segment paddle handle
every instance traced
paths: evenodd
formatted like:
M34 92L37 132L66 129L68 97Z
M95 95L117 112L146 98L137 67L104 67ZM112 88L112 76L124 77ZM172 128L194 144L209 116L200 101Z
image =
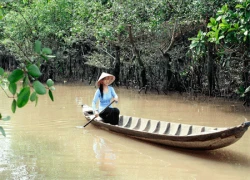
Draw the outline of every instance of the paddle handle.
M99 114L105 111L109 106L115 102L115 100L113 100L110 104L103 109ZM96 116L87 123L83 126L84 128L93 121L96 117Z

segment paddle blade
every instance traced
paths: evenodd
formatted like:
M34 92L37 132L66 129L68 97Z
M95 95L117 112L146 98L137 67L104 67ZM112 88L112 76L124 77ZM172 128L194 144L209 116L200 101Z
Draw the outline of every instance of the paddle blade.
M76 128L81 129L85 128L83 127L85 126L76 126Z

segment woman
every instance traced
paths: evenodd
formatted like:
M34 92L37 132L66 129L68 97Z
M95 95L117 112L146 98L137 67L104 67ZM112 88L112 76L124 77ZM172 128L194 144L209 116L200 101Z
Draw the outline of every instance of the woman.
M103 120L105 123L109 123L113 125L117 125L119 120L119 109L110 106L103 112L99 114L99 112L101 112L103 110L110 104L111 100L118 102L118 97L113 87L109 86L109 85L113 83L116 77L110 74L106 73L103 72L99 78L97 82L97 86L100 88L96 90L92 103L92 107L96 117L100 116ZM100 101L98 110L97 112L96 105L96 104L99 99Z

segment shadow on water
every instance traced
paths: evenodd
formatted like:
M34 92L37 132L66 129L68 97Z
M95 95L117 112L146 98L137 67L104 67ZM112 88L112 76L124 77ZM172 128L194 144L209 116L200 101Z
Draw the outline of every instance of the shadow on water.
M163 146L161 145L155 145L158 146L160 148L164 148L168 150L184 154L185 155L191 156L205 160L218 162L219 163L234 164L238 164L242 166L249 167L250 167L250 162L248 158L244 154L237 152L224 148L219 149L215 150L204 150L206 151L200 150L193 150L176 148Z
M197 150L185 149L168 146L161 145L152 143L149 142L136 139L113 132L110 133L117 136L114 136L108 136L108 141L105 137L98 135L98 136L93 133L94 132L89 131L89 133L90 133L95 137L101 138L107 145L116 144L123 146L137 153L143 154L152 158L155 159L159 158L159 155L154 153L154 152L163 151L167 151L167 155L171 152L189 156L197 158L208 161L212 161L218 163L222 163L234 165L239 165L243 167L250 167L250 162L248 156L245 155L240 152L237 152L230 149L227 149L227 147L219 149L213 150ZM122 142L128 142L126 141L131 141L131 147L128 146L121 143ZM142 148L142 146L150 146L152 147L148 147ZM117 141L117 137L118 135L119 137L119 141ZM150 153L147 149L151 149ZM153 151L152 148L156 148L157 149L153 149ZM98 129L101 131L105 131Z

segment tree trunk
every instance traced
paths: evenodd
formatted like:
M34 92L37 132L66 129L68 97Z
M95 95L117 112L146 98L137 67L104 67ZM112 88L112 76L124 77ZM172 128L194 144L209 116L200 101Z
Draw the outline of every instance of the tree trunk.
M244 60L243 67L243 78L242 79L244 83L244 87L247 88L249 85L248 81L249 77L247 76L249 76L248 69L248 60Z
M215 88L214 73L214 62L212 54L211 46L212 45L208 44L208 51L207 55L208 63L208 72L207 76L208 78L208 82L209 94L210 96Z
M119 79L120 73L120 48L119 46L115 46L116 54L115 61L115 65L113 71L113 75L116 77L115 82L116 85L119 86L120 77Z
M143 62L141 59L139 51L136 47L134 41L134 39L132 33L132 29L131 25L128 25L129 31L129 36L130 42L132 46L133 50L133 53L136 57L137 62L138 62L140 75L142 83L142 88L146 86L147 84L146 74L146 70Z

